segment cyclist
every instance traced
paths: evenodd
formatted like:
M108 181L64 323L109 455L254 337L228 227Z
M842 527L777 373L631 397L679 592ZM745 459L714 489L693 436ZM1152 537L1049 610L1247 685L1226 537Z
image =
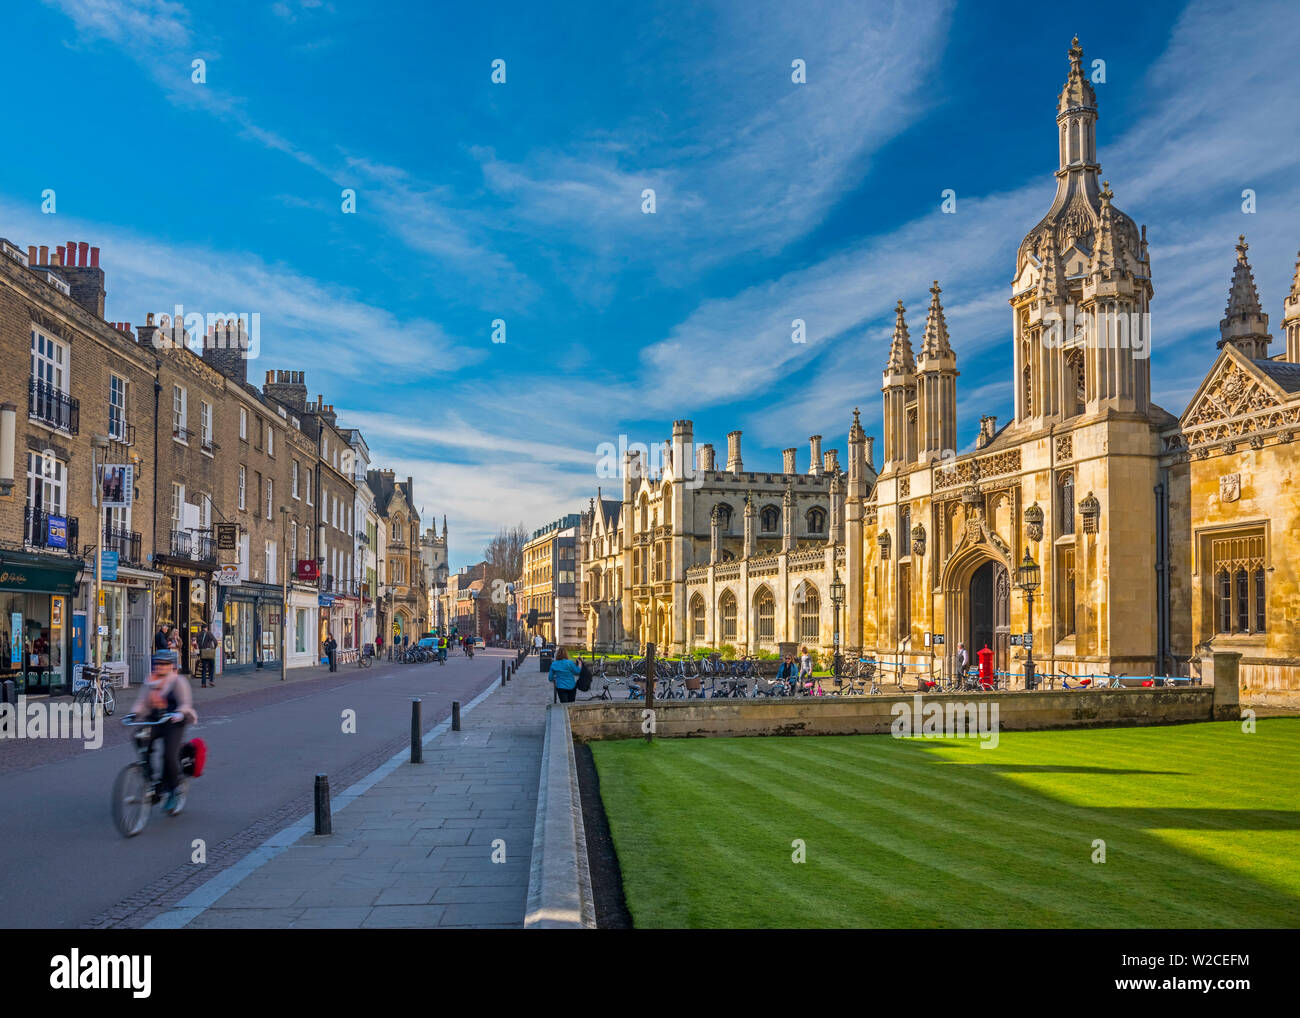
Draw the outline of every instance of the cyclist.
M151 674L143 686L132 710L136 717L154 722L150 732L150 753L154 741L163 740L163 765L161 786L167 797L164 803L165 812L173 813L176 805L176 788L181 776L180 753L186 721L197 722L197 715L193 708L191 688L186 678L177 671L174 654L164 651L153 654L151 665ZM172 720L175 714L181 715L180 720Z

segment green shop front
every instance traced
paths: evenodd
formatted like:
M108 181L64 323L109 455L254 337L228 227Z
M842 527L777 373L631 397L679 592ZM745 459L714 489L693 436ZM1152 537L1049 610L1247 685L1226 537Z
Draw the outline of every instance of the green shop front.
M62 694L68 691L71 679L71 664L84 659L85 641L85 615L71 612L83 564L79 559L66 555L0 550L0 682L13 680L18 694Z
M223 672L242 672L252 669L273 668L278 670L283 640L283 590L280 586L245 581L237 585L218 585Z

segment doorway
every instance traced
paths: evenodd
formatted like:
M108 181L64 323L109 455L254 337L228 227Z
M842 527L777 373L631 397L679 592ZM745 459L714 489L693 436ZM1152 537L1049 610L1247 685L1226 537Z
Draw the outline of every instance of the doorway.
M1010 592L1008 575L1005 567L993 561L987 561L976 570L970 582L970 597L969 650L971 663L976 664L978 652L987 646L994 652L994 670L1006 672L1008 668L1010 636L1009 613Z

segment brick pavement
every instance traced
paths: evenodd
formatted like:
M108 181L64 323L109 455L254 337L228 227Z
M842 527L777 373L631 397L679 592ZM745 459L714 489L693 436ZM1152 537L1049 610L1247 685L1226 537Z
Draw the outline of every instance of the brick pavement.
M372 785L363 781L336 798L330 837L294 830L254 851L253 857L266 859L235 882L238 871L218 886L198 890L152 924L159 927L224 928L522 927L525 913L547 704L551 702L551 687L531 657L504 689L494 685L462 713L462 732L435 729L425 741L423 764L410 765L405 751L383 768Z

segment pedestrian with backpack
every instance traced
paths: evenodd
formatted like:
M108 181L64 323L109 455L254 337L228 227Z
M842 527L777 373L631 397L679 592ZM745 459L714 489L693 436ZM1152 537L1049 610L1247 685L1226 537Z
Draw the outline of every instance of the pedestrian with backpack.
M580 672L578 664L570 658L566 649L558 646L555 653L555 658L548 673L549 680L553 683L556 699L561 703L573 703L576 698L576 689Z
M205 622L200 629L199 646L201 687L215 687L215 662L218 642L208 626Z

